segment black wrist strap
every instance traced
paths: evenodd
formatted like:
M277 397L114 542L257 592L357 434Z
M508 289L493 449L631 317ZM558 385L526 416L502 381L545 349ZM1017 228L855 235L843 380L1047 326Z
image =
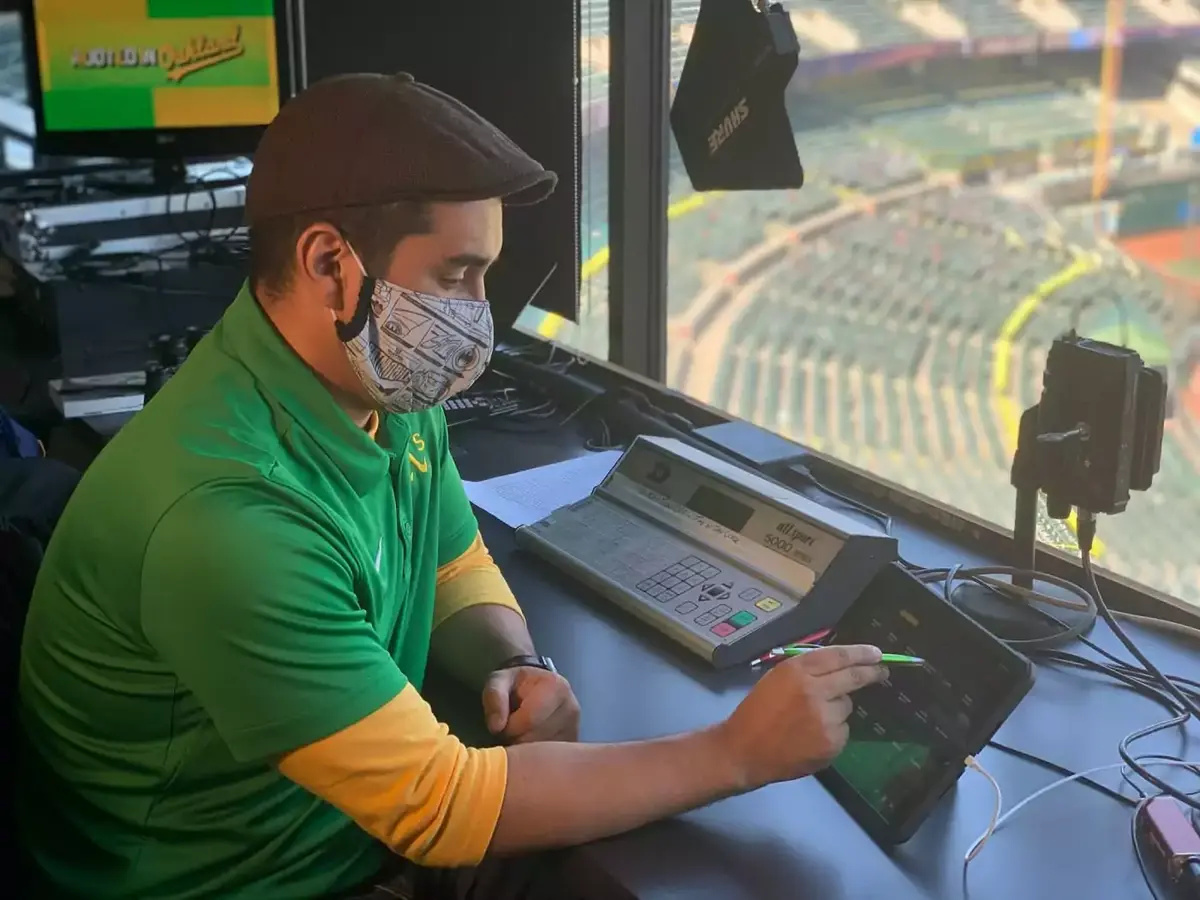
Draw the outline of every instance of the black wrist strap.
M525 667L539 668L554 673L558 673L552 660L547 656L527 655L519 655L510 658L497 666L495 670L500 670Z

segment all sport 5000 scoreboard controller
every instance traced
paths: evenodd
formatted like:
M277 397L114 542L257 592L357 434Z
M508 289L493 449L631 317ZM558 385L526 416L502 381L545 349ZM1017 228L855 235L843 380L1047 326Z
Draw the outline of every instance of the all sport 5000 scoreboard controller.
M720 668L748 662L774 647L834 625L882 567L897 558L896 540L872 526L819 504L790 489L673 439L639 436L602 483L586 498L516 532L516 541Z

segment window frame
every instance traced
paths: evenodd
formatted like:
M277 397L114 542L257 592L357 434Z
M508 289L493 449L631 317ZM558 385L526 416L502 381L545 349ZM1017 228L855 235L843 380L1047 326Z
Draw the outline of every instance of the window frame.
M668 198L670 79L670 26L671 0L610 0L610 67L608 208L610 257L608 266L609 358L614 364L659 383L665 379L667 358L667 310Z

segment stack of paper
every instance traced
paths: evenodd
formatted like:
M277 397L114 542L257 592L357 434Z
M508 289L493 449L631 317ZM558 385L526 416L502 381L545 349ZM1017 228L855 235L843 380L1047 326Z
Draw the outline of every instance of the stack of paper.
M514 528L540 521L555 510L582 500L606 477L621 455L621 450L590 453L573 459L478 482L465 482L467 496L474 505Z

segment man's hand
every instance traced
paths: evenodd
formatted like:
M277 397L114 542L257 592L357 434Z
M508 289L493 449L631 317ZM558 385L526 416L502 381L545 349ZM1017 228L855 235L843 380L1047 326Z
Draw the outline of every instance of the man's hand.
M558 674L534 667L518 667L494 671L487 679L482 696L485 719L489 730L508 744L516 744L547 741L578 741L580 707L568 682Z
M760 680L720 729L730 758L739 768L742 789L752 789L771 783L807 776L827 766L840 754L849 737L848 721L853 709L851 693L886 679L886 671L880 664L881 652L873 646L831 646L779 663Z

